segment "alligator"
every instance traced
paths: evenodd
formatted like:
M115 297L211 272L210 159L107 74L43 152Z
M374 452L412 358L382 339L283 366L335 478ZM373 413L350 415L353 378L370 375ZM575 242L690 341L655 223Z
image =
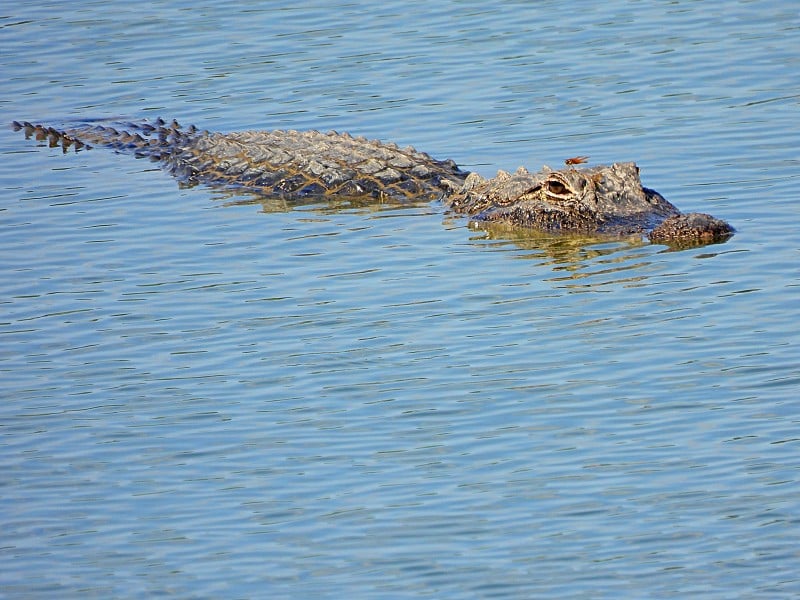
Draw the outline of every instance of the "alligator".
M726 222L703 213L682 213L655 190L642 186L635 162L619 162L606 166L579 166L587 157L568 158L563 169L544 168L534 174L521 167L512 173L501 170L491 179L461 169L451 160L437 160L415 149L335 132L281 130L214 133L162 120L118 123L104 122L85 122L59 128L14 120L12 127L33 139L67 151L101 146L157 161L183 183L231 187L266 196L297 200L347 198L410 201L442 200L454 213L468 216L473 222L495 223L554 232L620 237L631 236L647 237L652 242L684 247L725 241L735 230Z

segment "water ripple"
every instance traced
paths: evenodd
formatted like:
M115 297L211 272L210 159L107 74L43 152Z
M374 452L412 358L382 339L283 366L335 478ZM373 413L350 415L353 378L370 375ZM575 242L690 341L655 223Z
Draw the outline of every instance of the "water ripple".
M726 244L677 252L631 240L607 241L473 229L438 206L295 206L200 188L180 188L154 164L99 150L65 156L0 130L0 265L0 379L3 397L0 425L1 588L9 595L308 597L724 597L797 595L798 383L796 190L796 11L784 3L727 3L716 7L615 2L564 11L553 3L354 3L329 6L103 6L28 3L0 22L5 38L3 106L10 119L165 115L223 131L248 127L339 129L413 145L486 174L588 153L594 161L637 160L644 180L682 208L716 213L734 223L738 234Z

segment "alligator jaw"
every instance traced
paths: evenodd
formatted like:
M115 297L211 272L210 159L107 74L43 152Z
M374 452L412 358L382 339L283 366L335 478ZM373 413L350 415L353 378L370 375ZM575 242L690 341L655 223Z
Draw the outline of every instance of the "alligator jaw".
M696 246L725 241L735 233L734 228L724 221L703 213L686 213L667 218L650 232L648 236L652 242L684 247L689 246Z

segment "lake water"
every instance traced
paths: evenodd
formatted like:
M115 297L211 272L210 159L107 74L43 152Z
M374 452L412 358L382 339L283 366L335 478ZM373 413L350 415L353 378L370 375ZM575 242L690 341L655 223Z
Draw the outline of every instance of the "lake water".
M223 132L248 128L336 129L410 145L485 174L587 154L594 163L636 160L647 184L684 210L704 211L732 222L738 233L724 244L670 253L664 246L497 234L474 230L436 204L350 208L241 203L219 189L181 187L155 164L99 149L66 155L0 129L0 206L0 597L448 598L784 598L800 596L800 210L800 10L789 1L458 2L199 3L98 1L16 3L0 20L2 119L169 118Z

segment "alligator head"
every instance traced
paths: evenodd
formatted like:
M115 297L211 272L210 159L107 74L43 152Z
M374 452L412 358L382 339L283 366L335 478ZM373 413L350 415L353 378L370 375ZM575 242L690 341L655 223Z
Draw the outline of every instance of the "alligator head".
M641 186L638 167L633 163L616 163L611 165L577 169L571 166L562 170L555 170L545 167L540 172L532 174L522 167L514 173L499 171L496 177L488 180L475 173L469 175L461 189L454 192L446 201L454 210L471 215L476 221L497 222L549 231L618 236L637 234L647 235L652 241L690 245L721 241L733 234L733 228L723 221L701 213L683 214L656 191Z

